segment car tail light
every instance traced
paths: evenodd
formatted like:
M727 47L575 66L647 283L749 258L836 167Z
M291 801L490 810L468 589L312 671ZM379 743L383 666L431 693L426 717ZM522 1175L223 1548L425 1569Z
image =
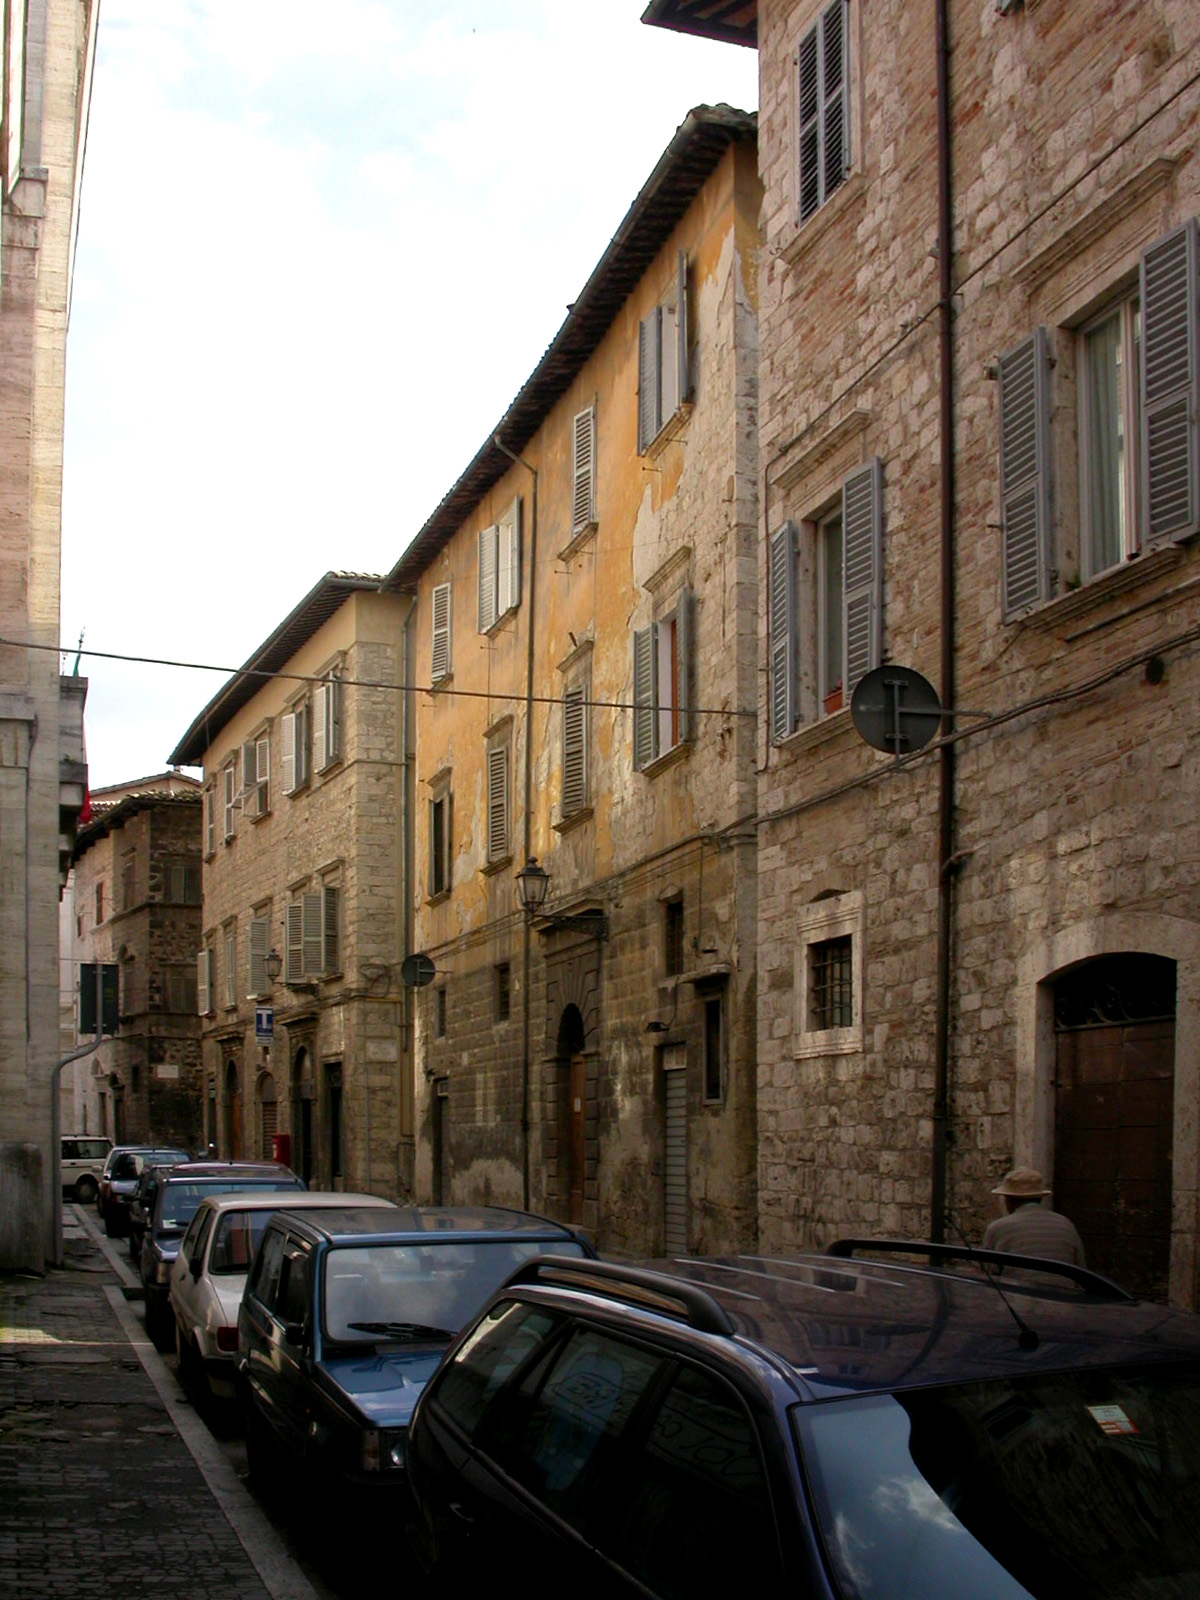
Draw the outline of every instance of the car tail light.
M216 1331L216 1341L218 1350L228 1353L235 1353L238 1347L238 1331L236 1326L221 1326Z

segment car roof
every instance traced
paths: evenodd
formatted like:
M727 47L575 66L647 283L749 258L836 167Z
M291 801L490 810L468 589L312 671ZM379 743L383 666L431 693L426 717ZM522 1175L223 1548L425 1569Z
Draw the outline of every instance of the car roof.
M976 1381L1080 1367L1200 1358L1200 1317L1103 1290L1100 1278L1094 1291L1057 1282L998 1280L979 1271L813 1255L784 1259L745 1255L719 1258L680 1258L627 1269L617 1264L541 1260L528 1263L514 1281L545 1286L550 1297L585 1302L595 1314L652 1330L671 1327L678 1343L719 1340L733 1361L748 1355L770 1362L801 1399Z
M350 1210L325 1217L305 1216L303 1206L289 1213L289 1221L300 1221L310 1233L334 1245L369 1242L412 1242L431 1243L439 1236L441 1243L487 1239L530 1239L572 1242L578 1237L568 1227L537 1215L499 1207L477 1206L446 1207L428 1206L382 1206L375 1204L360 1210Z
M234 1178L244 1178L258 1181L285 1178L301 1182L292 1171L281 1163L241 1161L219 1162L179 1162L172 1166L165 1181L191 1181L207 1178L218 1180Z
M398 1209L393 1203L367 1194L325 1191L295 1191L286 1190L267 1193L223 1193L209 1196L202 1200L201 1207L219 1214L229 1211L260 1210L264 1211L279 1210L293 1212L299 1209L337 1210L367 1207L391 1213Z

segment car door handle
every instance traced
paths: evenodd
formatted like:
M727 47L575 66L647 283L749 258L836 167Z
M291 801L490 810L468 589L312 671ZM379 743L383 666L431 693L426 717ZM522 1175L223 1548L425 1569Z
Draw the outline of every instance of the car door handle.
M466 1510L460 1502L449 1502L449 1511L461 1522L469 1526L473 1526L475 1522L475 1518Z

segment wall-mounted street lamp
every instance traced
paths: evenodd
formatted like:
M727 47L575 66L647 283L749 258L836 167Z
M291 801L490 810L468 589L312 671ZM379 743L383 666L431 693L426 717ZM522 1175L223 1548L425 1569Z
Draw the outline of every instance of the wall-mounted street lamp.
M283 965L282 958L273 946L265 958L265 970L269 981L272 985L280 976Z
M516 875L518 898L529 923L536 918L542 926L552 929L565 929L585 932L599 940L607 940L609 931L607 916L598 909L590 909L575 913L546 913L544 909L552 876L540 865L535 857L530 857Z

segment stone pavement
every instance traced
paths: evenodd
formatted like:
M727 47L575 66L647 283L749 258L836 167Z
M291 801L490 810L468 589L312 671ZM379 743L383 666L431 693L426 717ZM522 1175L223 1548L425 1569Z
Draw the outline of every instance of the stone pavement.
M314 1591L176 1386L174 1378L145 1337L140 1313L125 1298L133 1276L80 1208L64 1204L64 1265L41 1277L0 1273L0 1594L7 1600L41 1600L96 1591L119 1594L122 1600L314 1600Z

